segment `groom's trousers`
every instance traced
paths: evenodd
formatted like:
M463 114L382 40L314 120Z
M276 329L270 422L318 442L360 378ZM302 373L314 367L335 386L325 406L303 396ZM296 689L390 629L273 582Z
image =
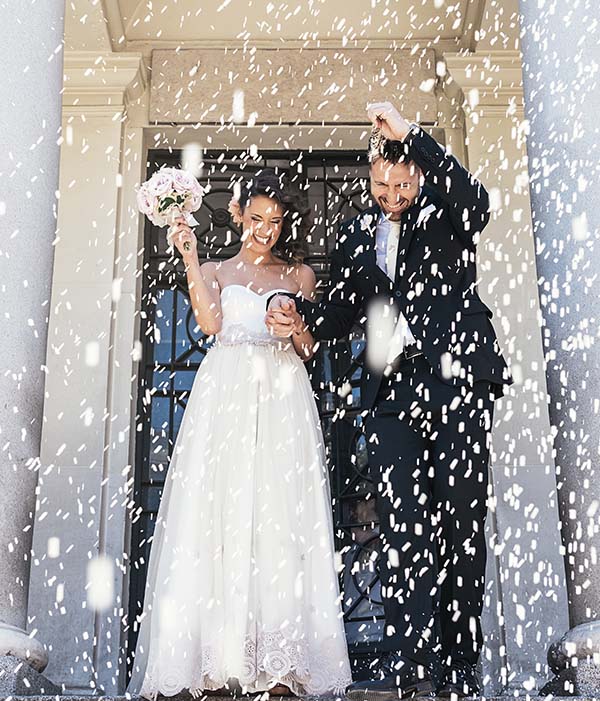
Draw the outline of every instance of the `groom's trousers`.
M370 473L377 487L377 502L381 538L380 571L385 620L384 648L431 667L436 659L446 663L459 659L476 664L482 644L480 619L484 592L486 553L484 530L487 501L489 443L493 404L490 384L483 380L466 387L450 385L437 378L423 356L398 362L393 374L383 380L374 408L365 419Z

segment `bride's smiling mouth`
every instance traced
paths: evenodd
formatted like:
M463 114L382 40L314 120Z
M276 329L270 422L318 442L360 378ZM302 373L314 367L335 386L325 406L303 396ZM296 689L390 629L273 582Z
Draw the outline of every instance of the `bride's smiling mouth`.
M269 234L265 236L261 235L256 232L251 232L252 239L262 245L267 245L271 242L273 238L273 234Z

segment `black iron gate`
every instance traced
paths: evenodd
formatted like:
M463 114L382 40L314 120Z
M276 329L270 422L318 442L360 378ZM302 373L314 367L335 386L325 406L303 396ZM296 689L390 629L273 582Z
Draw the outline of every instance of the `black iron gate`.
M141 612L151 538L171 452L195 374L211 343L197 328L191 309L183 267L176 267L166 251L165 232L146 221L141 336L143 351L140 365L136 424L135 503L132 533L129 622ZM362 331L358 326L352 338L322 347L308 367L318 402L329 461L336 543L345 565L341 576L347 637L355 678L362 678L371 659L377 655L382 635L383 616L376 568L378 533L371 484L366 474L366 449L359 416L359 381L364 343ZM321 153L262 153L258 160L245 153L205 153L202 183L210 182L210 189L197 216L200 260L228 258L239 250L240 232L230 219L227 206L232 193L231 182L264 167L284 167L304 180L315 224L310 240L310 255L306 262L312 266L321 282L327 279L328 263L338 224L368 207L368 166L362 153L332 151ZM147 177L163 165L178 166L180 153L156 150L150 153ZM137 632L131 625L127 647L133 651Z

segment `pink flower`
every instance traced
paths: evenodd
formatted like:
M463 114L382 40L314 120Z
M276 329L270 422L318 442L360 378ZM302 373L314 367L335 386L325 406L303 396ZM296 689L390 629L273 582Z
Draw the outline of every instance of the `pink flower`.
M195 211L201 206L204 190L200 185L195 177L186 171L180 170L174 170L173 175L173 183L175 191L180 194L185 196L186 200L186 207L191 211Z
M139 211L148 216L153 210L153 197L145 186L145 184L138 187L136 197Z
M230 201L228 205L228 210L232 217L233 222L236 224L242 224L242 212L240 204L238 199L233 196Z
M148 190L153 195L157 197L162 197L170 194L173 190L173 179L171 174L166 169L162 169L153 174L153 175L147 183Z
M172 177L172 181L175 191L182 194L192 190L197 183L197 180L188 173L186 171L173 169Z
M203 197L205 193L204 189L198 182L194 177L193 180L193 184L190 190L191 211L195 211L201 206Z

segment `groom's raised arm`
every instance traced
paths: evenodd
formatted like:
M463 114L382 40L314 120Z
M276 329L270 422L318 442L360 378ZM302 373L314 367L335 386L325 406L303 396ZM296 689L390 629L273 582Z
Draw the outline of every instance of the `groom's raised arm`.
M347 238L346 225L341 225L335 245L330 257L329 280L319 302L314 303L299 296L293 298L296 308L316 340L333 340L343 338L349 335L362 305L362 297L358 294L352 281L351 263L346 251L345 243ZM270 309L271 299L267 302Z
M434 139L416 124L409 124L389 101L368 104L367 112L374 126L381 131L384 139L401 142L407 159L414 162L421 170L426 183L438 194L447 205L451 222L457 234L470 249L475 249L479 235L489 220L489 196L483 185Z
M419 127L414 124L404 140L409 158L419 166L428 185L434 189L449 207L449 214L454 227L458 234L470 248L476 245L478 236L489 221L489 197L485 187L432 137Z

